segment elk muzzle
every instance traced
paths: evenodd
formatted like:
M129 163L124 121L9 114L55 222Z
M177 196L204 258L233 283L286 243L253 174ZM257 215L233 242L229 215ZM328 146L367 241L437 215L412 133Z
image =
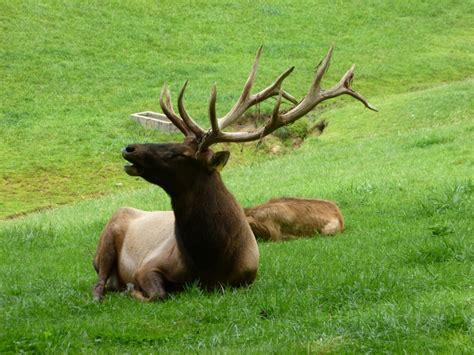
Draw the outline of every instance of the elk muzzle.
M143 167L137 163L134 159L134 153L136 153L136 146L134 145L128 145L128 146L122 149L122 157L131 163L132 164L126 164L124 165L124 169L127 174L131 176L140 176L143 172Z

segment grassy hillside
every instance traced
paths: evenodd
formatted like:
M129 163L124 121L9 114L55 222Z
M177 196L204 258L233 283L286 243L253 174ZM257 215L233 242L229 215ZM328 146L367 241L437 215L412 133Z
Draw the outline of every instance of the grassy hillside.
M313 69L331 44L336 46L336 53L325 82L332 83L353 63L357 64L355 86L377 105L388 95L418 90L465 79L473 71L472 8L468 3L449 2L383 3L377 2L304 2L246 2L199 1L191 3L139 1L76 1L0 1L1 36L0 54L2 83L0 94L0 132L2 144L0 150L0 218L32 210L142 186L122 174L119 150L128 142L163 139L134 125L128 118L129 114L147 109L158 110L158 96L163 82L168 82L175 95L185 79L191 79L186 100L188 108L202 123L207 124L206 108L211 85L216 82L219 90L218 110L223 113L237 98L259 45L263 43L265 47L256 87L262 87L289 66L296 65L296 70L287 81L286 88L300 99L310 83Z
M455 2L398 3L360 2L327 3L299 2L299 6L285 2L193 2L192 6L146 2L52 3L0 1L2 80L1 100L0 199L2 216L72 201L76 203L0 223L0 352L248 352L252 353L443 352L471 353L474 349L472 288L474 249L473 175L474 139L472 5ZM186 106L204 123L209 86L217 81L221 113L236 99L259 43L265 44L257 88L294 63L298 67L285 87L300 98L309 84L312 70L330 43L337 47L326 82L334 82L353 62L357 64L355 87L381 110L376 115L349 99L337 99L317 114L331 123L323 136L308 139L299 150L281 156L241 155L242 165L232 163L222 172L227 186L246 207L280 195L330 198L340 204L348 229L335 238L314 238L274 244L260 242L261 264L257 281L251 288L206 294L194 286L162 303L144 305L122 294L109 294L101 305L92 301L90 290L96 279L91 263L100 231L116 207L126 205L150 210L170 208L167 196L158 188L123 174L120 147L134 141L178 139L144 131L127 120L128 113L157 108L157 97L164 80L176 91L186 78L192 79Z

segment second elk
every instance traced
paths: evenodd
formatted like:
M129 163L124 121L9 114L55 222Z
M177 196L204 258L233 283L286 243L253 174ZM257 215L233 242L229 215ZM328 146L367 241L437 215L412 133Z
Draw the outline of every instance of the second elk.
M279 241L292 239L305 236L311 236L316 234L325 235L333 235L342 232L344 228L344 222L343 217L337 205L333 202L325 200L283 197L273 199L263 204L250 208L245 208L244 210L251 228L255 236L260 239L271 241Z

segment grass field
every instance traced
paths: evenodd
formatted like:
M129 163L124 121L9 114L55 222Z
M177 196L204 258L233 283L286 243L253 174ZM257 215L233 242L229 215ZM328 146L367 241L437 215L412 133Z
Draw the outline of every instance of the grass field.
M172 352L299 353L473 353L474 165L473 7L471 2L309 2L200 2L184 3L140 1L71 2L0 1L0 75L2 82L0 95L0 218L62 204L68 205L0 222L0 352L78 352L119 353ZM158 188L124 175L119 149L130 142L178 140L179 136L167 137L145 130L129 121L128 114L147 109L158 110L157 98L162 84L167 81L175 95L185 79L191 79L186 102L190 111L206 126L206 107L211 84L218 82L218 109L222 114L237 98L259 44L264 43L264 51L256 87L262 87L288 66L297 65L285 88L301 99L310 82L313 69L332 43L336 49L325 83L335 82L353 62L357 64L354 86L381 110L376 114L347 98L333 100L315 115L331 122L322 136L307 139L300 149L280 155L254 154L255 147L232 148L236 156L222 174L227 185L245 207L282 195L328 198L338 203L346 219L347 230L338 237L305 239L282 243L260 243L261 263L257 281L251 288L204 293L192 284L187 291L159 304L142 304L122 294L109 294L101 305L93 301L89 291L96 279L91 263L99 233L116 208L126 205L149 210L170 209L168 197Z

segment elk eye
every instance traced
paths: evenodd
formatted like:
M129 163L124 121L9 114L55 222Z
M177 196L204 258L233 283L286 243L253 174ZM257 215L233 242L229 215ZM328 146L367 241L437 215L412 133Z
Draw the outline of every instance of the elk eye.
M185 154L181 153L179 153L175 155L174 154L173 158L179 160L189 159L189 156Z

